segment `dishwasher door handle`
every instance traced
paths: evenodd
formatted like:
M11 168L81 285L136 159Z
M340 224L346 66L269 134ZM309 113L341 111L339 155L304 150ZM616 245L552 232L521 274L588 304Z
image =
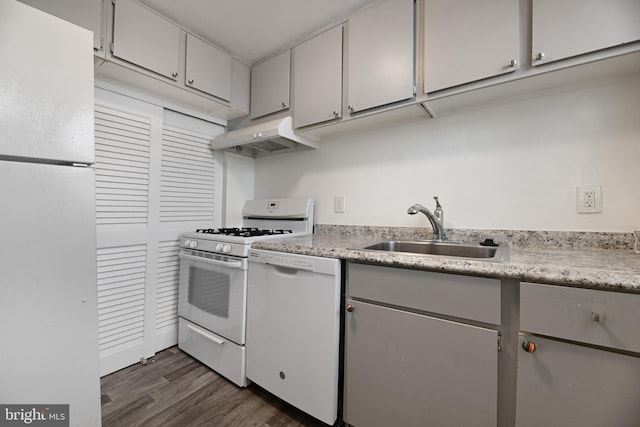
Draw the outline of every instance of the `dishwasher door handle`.
M225 341L221 339L220 339L212 334L202 330L196 327L189 324L186 324L187 328L197 334L215 343L216 344L221 345L225 343Z
M298 275L299 269L272 264L271 264L278 274L289 277L294 277Z

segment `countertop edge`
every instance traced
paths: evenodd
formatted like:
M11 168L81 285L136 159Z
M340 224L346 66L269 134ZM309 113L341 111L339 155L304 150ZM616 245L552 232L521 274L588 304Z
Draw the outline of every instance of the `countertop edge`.
M361 250L363 240L341 235L312 236L253 243L252 248L302 255L335 258L356 262L383 266L467 275L569 286L574 286L613 291L640 293L640 256L628 250L595 249L591 250L580 249L538 248L532 249L510 248L510 260L502 262L490 262L440 256L403 254ZM579 263L589 263L591 258L598 261L602 268L589 268Z

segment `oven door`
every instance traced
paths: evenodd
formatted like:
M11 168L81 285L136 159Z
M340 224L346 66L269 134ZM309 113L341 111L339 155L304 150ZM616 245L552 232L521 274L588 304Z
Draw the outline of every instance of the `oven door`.
M247 259L219 255L193 250L182 250L179 254L180 265L178 312L179 316L241 345L245 344L246 318L245 314L246 306L247 278Z

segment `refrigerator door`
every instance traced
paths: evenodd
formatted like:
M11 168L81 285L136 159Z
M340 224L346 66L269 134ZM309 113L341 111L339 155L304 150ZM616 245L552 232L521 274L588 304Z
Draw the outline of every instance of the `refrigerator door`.
M91 32L13 0L0 0L0 56L3 60L0 69L0 158L4 155L58 161L85 163L94 163L93 120L93 38Z
M0 258L0 398L1 404L70 404L70 426L100 426L100 397L97 317L95 194L94 171L90 168L0 161L0 227L1 231Z

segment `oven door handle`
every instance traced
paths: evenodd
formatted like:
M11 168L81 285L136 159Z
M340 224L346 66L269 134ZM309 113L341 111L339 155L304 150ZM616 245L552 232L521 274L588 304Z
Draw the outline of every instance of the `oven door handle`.
M223 261L191 255L179 253L179 258L184 259L201 262L204 262L210 264L226 267L233 268L242 268L242 261Z
M215 343L216 344L221 345L225 343L225 341L217 337L210 333L203 331L196 327L189 324L186 324L187 328L195 333L200 335L205 338Z

